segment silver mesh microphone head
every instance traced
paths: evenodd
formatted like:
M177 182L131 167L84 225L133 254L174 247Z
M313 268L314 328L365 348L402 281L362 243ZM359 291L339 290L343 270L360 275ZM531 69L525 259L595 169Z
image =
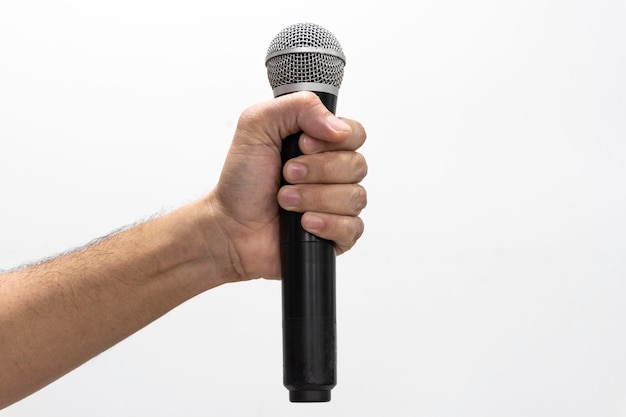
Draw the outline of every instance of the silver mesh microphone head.
M269 81L275 97L297 91L310 91L330 93L337 96L343 77L345 58L341 46L333 34L321 26L310 23L299 23L287 27L277 34L269 46L265 62Z

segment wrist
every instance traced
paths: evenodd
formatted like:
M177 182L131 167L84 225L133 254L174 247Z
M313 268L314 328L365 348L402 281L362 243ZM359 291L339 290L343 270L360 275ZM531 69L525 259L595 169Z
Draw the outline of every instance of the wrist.
M223 215L212 192L204 197L192 203L196 211L196 222L195 227L197 248L200 252L198 260L206 266L205 284L208 285L207 289L226 283L241 281L247 279L239 255L231 238L224 227L229 220Z

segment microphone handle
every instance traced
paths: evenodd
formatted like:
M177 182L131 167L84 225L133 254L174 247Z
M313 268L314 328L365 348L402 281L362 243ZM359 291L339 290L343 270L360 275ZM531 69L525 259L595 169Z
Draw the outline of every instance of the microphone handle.
M280 208L280 225L282 285L283 337L283 373L284 385L289 391L290 402L329 402L331 390L336 384L336 303L335 262L336 254L333 242L308 233L301 226L302 214L285 210ZM283 140L281 155L283 166L287 160L302 154L298 145L299 133L288 136ZM323 103L331 112L335 113L337 96L324 92L318 94Z

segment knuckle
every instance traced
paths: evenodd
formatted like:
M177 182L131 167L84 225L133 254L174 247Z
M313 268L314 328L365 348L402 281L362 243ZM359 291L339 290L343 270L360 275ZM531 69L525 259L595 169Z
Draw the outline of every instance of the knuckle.
M360 145L361 146L364 144L367 138L367 133L364 127L360 122L356 122L356 126L354 127L354 131Z
M352 188L352 192L351 201L354 214L358 214L366 207L367 203L367 193L364 187L358 184L354 184Z
M358 225L354 241L356 243L362 236L364 232L365 226L364 222L363 221L360 217L356 217L357 225Z
M258 123L264 121L264 116L262 111L262 107L259 104L255 104L246 108L246 109L242 111L239 117L238 123L238 127L242 128L243 127L252 125L253 126Z
M343 224L341 228L343 232L342 233L343 239L336 240L336 249L339 254L345 253L355 246L358 240L360 239L364 232L364 223L360 217L348 217L343 219Z
M357 178L357 182L359 182L363 180L367 175L368 171L368 167L367 162L365 158L362 154L358 153L356 153L357 157L356 158L356 164L355 173Z
M364 231L364 224L361 218L357 217L354 218L350 220L352 220L352 234L349 246L350 248L354 246L360 238L362 235Z

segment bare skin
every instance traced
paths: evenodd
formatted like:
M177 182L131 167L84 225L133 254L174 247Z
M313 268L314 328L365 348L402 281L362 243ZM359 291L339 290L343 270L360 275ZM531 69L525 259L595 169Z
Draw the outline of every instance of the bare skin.
M366 204L366 192L360 184L367 172L366 160L357 151L365 141L366 135L362 125L354 120L335 118L313 94L302 91L249 107L242 113L218 184L208 195L167 214L113 235L89 246L51 260L0 275L0 410L33 393L132 334L192 297L222 284L261 278L279 279L278 206L303 213L302 226L310 232L335 242L338 255L352 248L363 232L363 222L358 216ZM284 174L291 185L280 188L280 152L282 138L302 130L300 145L304 155L291 160L284 168Z

